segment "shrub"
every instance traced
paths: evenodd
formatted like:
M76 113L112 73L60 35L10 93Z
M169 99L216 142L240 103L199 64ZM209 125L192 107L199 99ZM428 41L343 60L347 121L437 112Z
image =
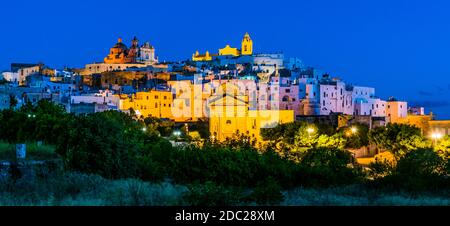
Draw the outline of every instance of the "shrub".
M326 186L351 183L357 182L356 180L360 175L360 169L356 167L354 159L350 152L343 150L331 148L314 148L308 150L301 159L300 164L303 170L303 174L299 176L303 177L302 181L307 185L320 186Z
M396 170L397 173L403 175L408 175L413 176L424 177L432 175L442 175L444 171L443 172L444 166L444 161L437 153L430 149L418 149L407 154L402 158L398 162Z
M140 179L152 181L160 181L167 177L168 172L167 168L169 163L169 157L172 151L172 147L170 143L166 140L160 140L160 141L153 143L146 144L142 151L137 160L138 176Z
M395 157L392 153L388 152L383 152L376 155L375 156L375 161L369 164L369 176L375 179L381 178L392 174L394 170L397 163Z
M430 190L430 191L438 189L445 185L446 181L444 176L446 175L445 168L445 162L437 153L430 149L417 149L406 154L398 160L397 166L392 177L388 180L401 188L413 191Z
M284 197L282 193L281 192L281 188L279 184L273 179L272 178L268 178L268 179L258 183L253 192L248 198L249 198L249 200L253 201L260 205L273 205L278 204L283 201Z
M297 170L296 164L290 161L282 159L276 154L272 152L259 153L253 150L242 149L238 150L233 150L226 146L206 145L201 148L193 146L181 148L175 148L169 158L171 163L167 166L170 175L175 181L183 183L191 183L196 182L203 183L207 181L212 181L218 184L224 185L241 186L254 186L265 178L270 176L277 179L282 186L288 186L293 184Z
M238 188L234 187L229 187L218 185L210 181L205 182L207 183L201 184L197 183L193 184L188 187L188 191L183 195L183 200L190 205L197 206L231 206L239 204L242 204L243 199L242 190Z
M137 167L136 159L138 150L144 143L145 134L142 130L142 125L135 121L127 114L115 111L108 111L84 116L80 116L71 122L70 129L66 132L65 139L60 141L57 150L63 157L68 168L72 170L88 173L94 173L99 174L107 178L115 178L132 177L136 175Z

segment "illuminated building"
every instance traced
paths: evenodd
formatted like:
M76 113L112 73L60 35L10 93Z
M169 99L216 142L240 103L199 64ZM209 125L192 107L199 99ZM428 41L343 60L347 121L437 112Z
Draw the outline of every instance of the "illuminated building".
M145 117L168 118L172 118L172 104L173 102L172 93L169 91L152 90L147 92L138 92L130 96L126 95L119 95L120 98L119 109L123 111L134 111L137 117Z
M246 55L252 55L253 53L253 43L248 33L246 33L243 38L241 42L241 49L236 48L231 46L227 44L224 48L219 49L219 53L217 54L210 54L207 50L205 54L199 54L198 50L197 52L192 55L192 61L211 61L213 58L213 56L234 56L234 57Z
M389 122L393 123L397 123L402 121L403 119L407 117L408 110L407 106L407 102L401 101L399 101L393 98L390 98L387 102L386 115L389 118Z
M212 56L209 54L209 50L208 52L207 50L205 54L199 54L199 53L197 50L195 54L193 54L192 59L194 61L210 61L212 60Z
M243 134L258 142L262 141L260 134L260 129L274 127L279 124L294 122L294 110L249 110L248 96L246 95L239 94L236 89L230 92L229 88L224 87L225 92L218 92L211 97L209 103L209 119L211 138L218 141L223 141L238 134Z

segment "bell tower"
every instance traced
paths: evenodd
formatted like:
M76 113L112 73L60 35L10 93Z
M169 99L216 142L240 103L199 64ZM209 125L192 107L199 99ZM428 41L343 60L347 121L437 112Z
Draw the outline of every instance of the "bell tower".
M249 35L250 34L246 33L242 41L241 50L241 55L252 55L253 53L253 45L252 40Z

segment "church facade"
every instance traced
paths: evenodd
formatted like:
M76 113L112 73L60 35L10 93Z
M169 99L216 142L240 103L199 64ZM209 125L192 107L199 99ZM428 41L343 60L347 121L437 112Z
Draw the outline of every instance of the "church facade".
M138 39L134 37L129 48L123 43L121 38L119 38L117 43L111 48L109 53L104 59L104 63L109 64L131 64L140 63L149 65L159 62L155 54L155 48L147 42L140 46Z
M211 61L214 55L215 56L230 56L237 57L239 56L250 55L250 57L253 53L253 42L248 33L246 33L243 38L241 42L241 49L236 48L231 46L227 44L224 48L219 49L219 53L217 54L210 54L207 50L205 54L200 54L198 50L192 55L192 61Z

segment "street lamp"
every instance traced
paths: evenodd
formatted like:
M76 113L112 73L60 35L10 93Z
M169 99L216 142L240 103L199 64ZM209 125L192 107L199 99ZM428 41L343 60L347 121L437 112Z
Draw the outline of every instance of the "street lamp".
M146 132L147 130L146 126L145 128L144 126L142 129L143 132Z
M173 132L173 135L177 137L181 136L181 132L177 130Z
M434 144L435 146L437 142L437 140L438 140L442 138L443 136L441 133L437 132L433 132L431 135L432 140L433 138Z
M356 127L353 127L352 126L351 131L353 134L357 133L357 128Z
M315 129L311 127L307 128L308 135L309 134L311 134L315 132Z

